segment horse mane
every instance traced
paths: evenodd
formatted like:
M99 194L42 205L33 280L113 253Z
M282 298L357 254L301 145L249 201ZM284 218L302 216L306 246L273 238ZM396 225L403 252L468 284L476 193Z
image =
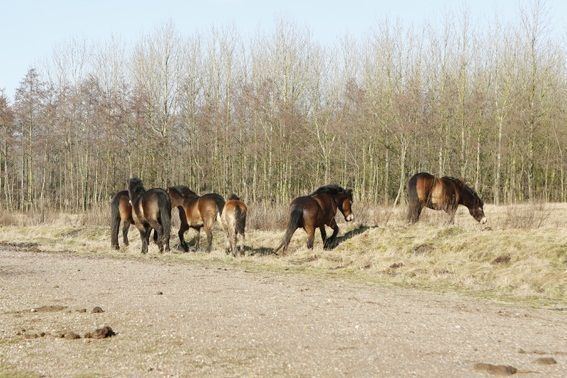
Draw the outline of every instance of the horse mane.
M228 200L240 200L240 198L234 193L232 193L228 198Z
M133 177L128 180L128 191L129 195L136 193L145 191L142 180L137 177Z
M347 190L336 184L330 184L328 185L322 186L315 190L311 195L322 194L324 193L329 194L337 194L347 192Z
M472 200L478 203L482 206L483 206L483 202L479 195L477 194L475 190L466 184L463 180L454 177L448 176L443 177L443 178L453 182L454 183L461 189L461 191L466 193L470 196Z
M169 187L170 190L175 192L178 195L185 198L187 197L191 197L198 196L198 195L186 186L180 185L176 186Z

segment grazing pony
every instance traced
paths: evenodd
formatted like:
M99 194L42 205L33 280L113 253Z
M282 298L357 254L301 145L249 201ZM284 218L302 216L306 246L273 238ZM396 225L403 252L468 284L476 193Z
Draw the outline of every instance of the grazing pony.
M130 224L134 223L132 216L132 208L129 199L128 191L124 190L115 194L111 201L111 247L117 250L119 249L118 235L119 233L120 225L122 222L122 227L123 245L129 246L128 235Z
M462 181L456 178L446 176L438 178L428 173L423 172L416 174L410 178L407 184L408 198L408 220L411 224L417 222L423 208L427 207L434 210L444 210L449 216L449 224L453 224L456 211L459 205L463 205L467 207L472 217L482 224L487 222L483 209L484 204L476 192Z
M184 238L184 233L190 228L197 230L196 245L196 249L199 249L200 239L200 229L204 228L207 238L208 243L207 252L210 252L212 248L212 231L215 221L219 220L225 203L224 198L218 194L214 193L210 193L200 196L195 193L185 186L176 186L167 188L172 207L178 207L181 224L178 233L181 247L187 252L189 247Z
M131 206L132 204L132 218L137 229L139 230L142 241L142 253L147 253L150 233L152 228L157 232L157 242L160 253L164 251L164 244L166 252L170 250L169 242L171 229L171 205L169 197L163 189L157 188L145 190L142 181L138 178L131 178L128 182L128 190Z
M283 239L279 246L275 250L276 254L282 247L285 254L292 236L296 229L302 227L308 235L307 244L307 248L312 249L313 247L315 230L319 227L324 247L329 249L333 244L339 231L339 227L334 219L338 208L347 222L351 221L355 218L351 209L353 201L352 189L345 189L337 185L327 185L319 188L309 195L295 198L290 205L290 216L287 229ZM333 233L328 240L326 235L325 224L333 229Z
M227 235L226 250L227 254L231 252L236 257L238 249L243 256L244 252L245 228L246 223L247 207L243 201L235 194L231 194L222 210L221 221ZM241 245L237 247L238 235L241 235Z

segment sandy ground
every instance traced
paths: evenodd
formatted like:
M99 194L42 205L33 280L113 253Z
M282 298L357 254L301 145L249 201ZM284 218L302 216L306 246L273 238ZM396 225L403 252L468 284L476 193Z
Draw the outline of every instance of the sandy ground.
M438 294L294 274L282 274L164 262L159 260L136 261L2 250L0 254L0 373L28 373L51 376L87 375L118 376L286 375L297 376L469 376L486 374L474 366L478 363L512 365L523 375L565 376L567 369L567 311L537 309L473 299L452 294ZM81 336L107 324L118 334L106 339L67 339L58 336L72 331ZM552 357L557 364L536 362L543 357ZM95 306L100 306L104 313L90 313Z

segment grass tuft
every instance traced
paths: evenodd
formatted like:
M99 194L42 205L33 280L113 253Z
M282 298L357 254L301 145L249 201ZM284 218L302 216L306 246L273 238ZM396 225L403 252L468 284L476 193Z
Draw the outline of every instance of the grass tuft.
M135 229L131 227L129 247L122 247L120 251L110 250L109 226L84 223L93 214L59 214L49 217L50 221L37 224L20 214L15 214L16 224L0 226L0 247L23 250L66 253L143 260L158 258L163 260L184 263L231 266L247 269L283 272L297 272L432 290L463 292L478 296L548 305L567 303L567 204L537 204L494 207L489 205L485 210L490 222L487 227L482 227L471 218L465 208L458 210L455 225L448 226L443 213L425 210L423 219L413 225L407 225L404 220L405 209L374 209L374 214L388 214L388 219L378 219L377 223L339 224L341 228L337 245L332 251L324 250L318 233L313 251L306 248L306 234L301 230L297 230L290 245L288 255L281 257L273 255L273 250L280 242L285 224L285 208L268 220L257 220L250 222L246 240L246 257L234 258L224 253L224 234L218 225L214 232L214 249L212 253L174 253L158 255L156 246L152 244L148 255L141 255L139 236ZM269 230L262 229L272 221L282 226ZM172 249L177 242L176 227L172 231ZM254 215L268 213L266 207L255 210ZM196 234L191 229L185 236L188 241ZM511 213L521 221L511 222ZM373 209L365 209L367 215ZM34 248L26 248L34 242Z

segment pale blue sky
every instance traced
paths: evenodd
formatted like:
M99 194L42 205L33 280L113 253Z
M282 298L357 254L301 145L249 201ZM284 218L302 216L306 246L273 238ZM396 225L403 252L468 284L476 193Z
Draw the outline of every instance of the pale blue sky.
M347 33L357 37L362 36L382 19L388 18L419 26L428 23L435 25L441 23L446 13L468 9L473 23L480 24L493 20L496 13L504 20L517 19L521 5L531 4L530 0L476 0L472 1L432 0L346 0L289 0L285 1L251 0L212 0L208 1L156 0L0 0L0 89L4 88L10 98L29 67L36 66L53 52L54 46L64 44L73 38L86 39L90 41L107 40L113 35L127 42L134 42L142 35L169 21L183 34L191 34L197 31L205 31L212 26L234 25L244 37L254 34L258 29L270 31L278 17L282 17L301 26L307 26L313 33L314 38L324 44L331 44ZM549 0L544 2L549 11L552 31L557 38L565 39L567 28L567 0Z

